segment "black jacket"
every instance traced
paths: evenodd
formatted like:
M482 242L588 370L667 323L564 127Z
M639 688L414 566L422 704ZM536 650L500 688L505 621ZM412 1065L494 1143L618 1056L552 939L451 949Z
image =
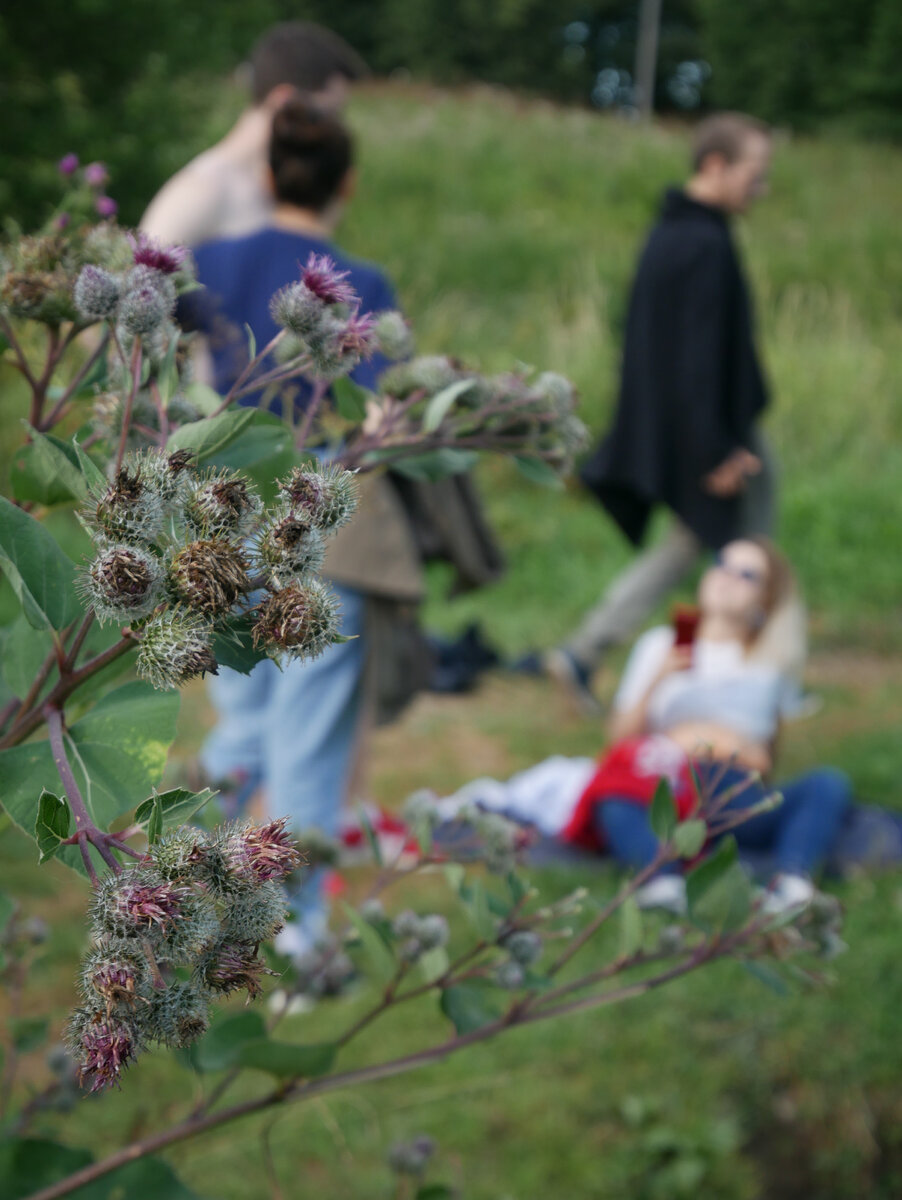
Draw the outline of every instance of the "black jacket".
M613 427L584 466L580 475L633 543L641 544L652 509L661 502L671 508L706 544L715 549L739 534L740 499L717 499L704 491L701 479L738 447L754 448L753 426L768 400L754 345L750 300L725 214L674 189L666 194L659 222L652 232L641 257L629 307L618 405Z

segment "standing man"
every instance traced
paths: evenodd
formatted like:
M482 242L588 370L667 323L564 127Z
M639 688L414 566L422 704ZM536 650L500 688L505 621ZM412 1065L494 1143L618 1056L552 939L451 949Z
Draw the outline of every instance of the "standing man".
M692 154L692 175L684 188L667 191L659 218L642 253L629 305L619 397L613 427L583 468L582 478L634 545L642 545L653 509L663 504L674 516L664 541L644 551L605 593L568 641L541 657L542 669L568 686L587 707L596 703L588 685L606 650L629 637L667 593L690 571L705 548L714 550L740 536L771 533L774 505L773 480L757 424L769 400L754 341L750 298L731 232L731 220L766 191L772 148L769 128L751 117L726 112L706 119L697 127Z
M347 100L350 84L368 74L365 63L343 39L323 27L307 22L284 22L268 29L253 47L249 61L252 102L221 141L191 161L166 183L145 212L140 225L144 231L164 244L182 244L192 247L218 238L243 236L270 223L274 200L267 184L267 158L273 115L288 99L300 94L324 111L339 113Z

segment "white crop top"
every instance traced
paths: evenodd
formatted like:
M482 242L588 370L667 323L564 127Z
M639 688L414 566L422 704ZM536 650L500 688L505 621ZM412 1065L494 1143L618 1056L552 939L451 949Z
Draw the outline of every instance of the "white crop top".
M796 689L776 667L747 661L741 642L715 642L698 639L694 644L692 666L686 671L674 672L657 685L649 698L647 717L650 732L664 733L682 723L696 721L711 722L724 726L749 742L767 744L776 734L780 717L791 704ZM668 625L651 629L639 638L630 656L614 702L615 711L626 711L640 701L674 643L674 631Z

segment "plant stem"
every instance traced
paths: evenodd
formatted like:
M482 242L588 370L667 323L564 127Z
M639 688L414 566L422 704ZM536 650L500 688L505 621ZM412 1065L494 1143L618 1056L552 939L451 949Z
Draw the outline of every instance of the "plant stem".
M298 450L303 450L315 419L318 414L324 399L328 392L329 385L327 381L317 380L303 419L296 437L295 445Z
M120 470L126 449L128 434L130 429L132 413L134 402L140 382L142 358L141 345L141 339L137 335L133 346L131 362L131 386L127 397L122 420L122 429L116 458L114 466L114 476Z
M105 351L109 341L109 330L106 330L96 348L86 360L77 374L64 391L52 410L43 420L38 427L41 432L46 432L59 422L65 414L66 406L96 363Z
M275 347L284 336L285 330L280 330L270 341L246 366L236 380L218 408L212 413L211 418L222 414L237 395L240 389L255 368Z
M690 959L659 974L619 989L586 997L545 1010L527 1011L510 1019L506 1016L469 1033L460 1035L436 1046L390 1061L353 1069L323 1078L281 1085L269 1093L212 1114L193 1116L165 1130L132 1143L99 1162L88 1165L57 1183L33 1193L27 1200L56 1200L136 1160L235 1120L290 1102L304 1100L321 1093L389 1078L441 1061L455 1053L489 1039L511 1028L549 1019L559 1015L615 1004L648 992L694 970L704 962L723 957L738 941L734 939L707 947L704 955L697 953Z

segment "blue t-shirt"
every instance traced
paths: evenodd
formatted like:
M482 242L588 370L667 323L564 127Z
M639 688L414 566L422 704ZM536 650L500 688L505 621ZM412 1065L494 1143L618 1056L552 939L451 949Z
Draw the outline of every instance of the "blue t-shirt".
M199 282L207 289L188 293L180 300L180 316L186 327L199 329L207 335L213 362L215 388L225 395L248 362L248 338L245 326L249 326L255 336L258 353L279 331L269 311L271 297L285 285L299 280L310 253L329 255L340 270L349 272L348 280L359 297L361 315L397 307L392 285L377 266L349 257L328 242L304 234L269 228L241 238L213 240L198 247L194 252ZM372 389L389 362L379 354L360 362L350 375L361 386ZM292 380L290 386L295 392L295 403L302 407L310 389L303 380ZM240 404L255 407L261 402L262 391L241 398ZM275 359L267 358L262 370L275 366ZM280 400L268 406L277 413L281 412Z

